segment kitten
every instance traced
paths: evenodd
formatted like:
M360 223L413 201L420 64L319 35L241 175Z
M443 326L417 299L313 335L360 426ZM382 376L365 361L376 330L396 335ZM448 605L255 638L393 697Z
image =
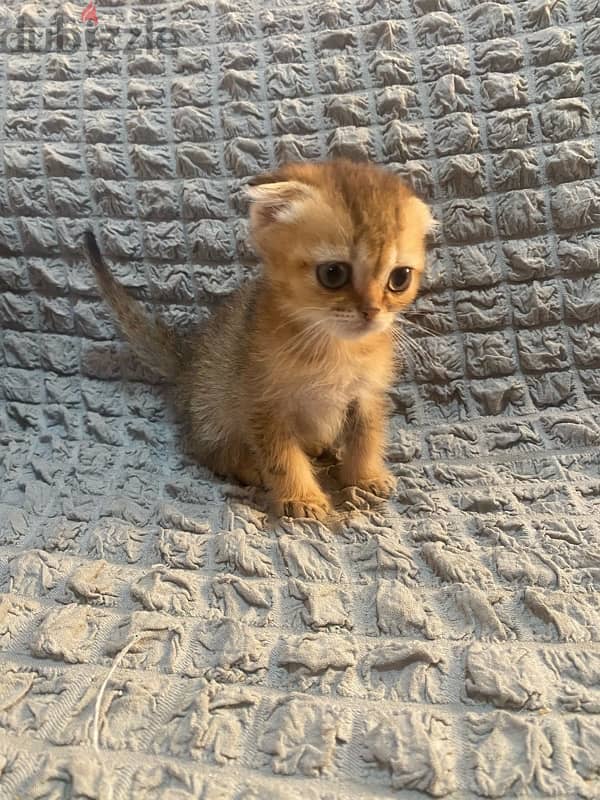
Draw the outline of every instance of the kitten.
M344 486L357 486L381 496L389 496L396 483L384 464L387 392L393 378L393 325L396 315L415 299L425 264L425 239L432 222L429 210L398 177L371 164L336 160L322 163L290 164L254 179L249 186L251 235L262 262L260 277L238 289L197 333L185 337L150 319L114 279L104 263L92 233L86 234L86 243L102 292L113 308L121 328L141 359L174 383L178 408L184 417L193 455L217 473L269 488L277 514L323 519L331 509L330 501L318 482L310 459L333 446L342 445L341 481Z

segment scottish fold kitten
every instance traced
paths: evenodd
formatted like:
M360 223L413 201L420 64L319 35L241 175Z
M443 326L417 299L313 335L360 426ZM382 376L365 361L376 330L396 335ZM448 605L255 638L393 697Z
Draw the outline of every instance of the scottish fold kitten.
M425 264L425 239L432 222L428 208L397 176L372 164L335 160L326 162L289 164L253 180L249 186L251 235L262 265L258 278L238 289L197 332L184 336L151 319L112 277L90 232L86 237L88 252L104 296L113 308L123 333L142 360L174 383L177 406L184 420L191 447L198 459L217 473L269 488L276 513L297 517L325 518L332 506L317 478L311 459L327 449L341 446L341 484L360 487L384 497L394 489L394 478L385 466L386 393L394 377L394 323L398 314L415 299Z

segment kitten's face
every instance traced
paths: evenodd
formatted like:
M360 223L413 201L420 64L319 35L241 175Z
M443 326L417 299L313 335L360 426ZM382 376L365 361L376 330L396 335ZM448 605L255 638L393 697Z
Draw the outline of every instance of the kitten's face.
M426 206L394 175L371 165L334 161L321 164L301 164L285 166L275 174L258 178L250 192L254 201L251 212L253 238L271 283L277 290L279 304L295 319L339 339L358 339L383 331L393 323L395 316L415 299L425 263L425 236L431 225L431 216Z

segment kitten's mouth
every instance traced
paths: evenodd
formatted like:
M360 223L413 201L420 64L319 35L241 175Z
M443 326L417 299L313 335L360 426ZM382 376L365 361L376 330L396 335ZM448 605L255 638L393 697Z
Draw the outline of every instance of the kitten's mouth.
M372 320L360 319L355 321L335 324L334 334L339 338L348 340L364 338L375 333L380 333L388 327L388 323L385 320L376 318Z
M361 316L341 317L336 315L324 316L307 316L309 334L319 331L333 339L342 340L355 340L367 337L374 334L382 332L389 328L393 321L388 315L377 316L373 319L366 319Z

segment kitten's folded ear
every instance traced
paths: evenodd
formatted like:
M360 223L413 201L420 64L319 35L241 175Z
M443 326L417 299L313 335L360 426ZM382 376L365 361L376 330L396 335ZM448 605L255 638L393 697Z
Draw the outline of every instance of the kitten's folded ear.
M253 224L265 225L276 222L290 222L294 220L303 205L309 200L317 198L317 191L314 187L297 180L287 180L279 173L275 172L260 175L252 179L247 186L247 194L252 202L251 217Z
M432 215L430 207L414 194L410 199L408 204L411 216L415 219L418 219L423 230L427 234L431 233L437 228L438 224Z

